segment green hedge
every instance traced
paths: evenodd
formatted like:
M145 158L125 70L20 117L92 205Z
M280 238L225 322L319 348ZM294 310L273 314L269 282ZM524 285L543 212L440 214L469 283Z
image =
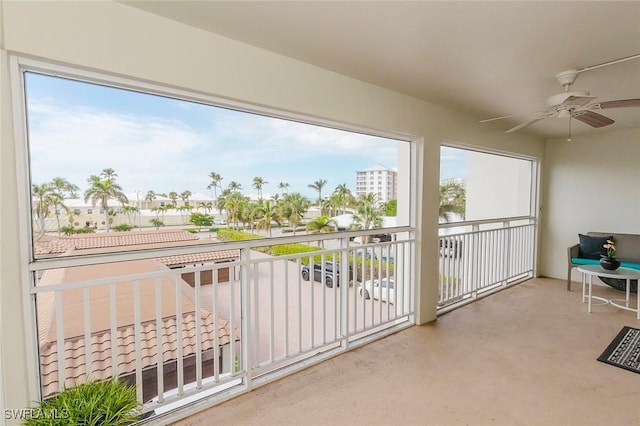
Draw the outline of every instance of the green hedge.
M302 244L284 244L284 245L271 246L270 254L277 256L284 256L291 255L299 253L313 252L319 250L319 248L306 245Z
M217 230L217 239L224 241L239 241L259 239L264 239L265 237L258 235L250 233L239 231L234 230L230 228L223 228Z

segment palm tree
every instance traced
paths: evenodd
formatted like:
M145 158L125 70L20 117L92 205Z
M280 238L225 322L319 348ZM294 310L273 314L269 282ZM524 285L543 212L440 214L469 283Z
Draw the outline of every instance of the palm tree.
M197 211L199 208L203 208L204 212L207 213L211 210L213 209L213 202L209 201L202 201L204 202L199 202L197 206Z
M173 209L177 207L177 200L179 197L178 193L173 191L168 193L168 198L172 200L173 205Z
M383 213L379 208L374 206L370 204L363 204L357 207L356 212L353 216L353 222L352 227L355 229L369 229L378 228L382 227L383 223L382 219Z
M226 203L227 197L231 194L231 190L229 189L224 189L222 192L220 197L216 198L215 205L215 206L218 210L219 214L222 214L223 209L227 211L227 217L228 215L228 210L226 208Z
M260 203L256 202L252 202L244 206L242 217L249 223L250 231L253 232L254 228L254 224L261 218L262 212Z
M233 192L226 197L225 206L228 212L228 221L233 221L237 230L238 228L238 223L240 219L240 215L242 206L245 200L243 196L238 192Z
M352 194L350 190L345 183L337 186L334 191L333 195L335 198L336 204L340 207L342 207L342 214L346 213L346 208L351 198Z
M122 192L122 188L115 181L115 176L117 176L112 169L104 169L103 173L99 176L91 175L88 180L90 187L85 192L84 197L85 203L90 199L94 208L99 202L105 214L105 228L106 232L110 232L109 213L109 208L108 204L110 199L114 199L125 205L128 201L126 195Z
M279 225L281 225L282 217L279 209L277 205L272 203L268 200L261 204L261 210L262 218L258 221L257 228L260 229L264 229L268 232L270 237L273 235L271 231L273 221Z
M193 209L193 207L189 205L183 205L176 208L176 210L180 212L181 218L183 222L183 224L187 224L187 221L189 217L189 211ZM186 216L185 217L184 212L186 212Z
M114 169L110 168L106 168L101 172L100 176L106 179L110 179L114 180L118 175L115 173Z
M451 213L463 216L464 217L466 202L466 191L464 186L462 183L452 180L441 182L440 187L440 194L439 217L443 222L449 222Z
M379 202L379 198L377 194L373 193L369 193L365 194L361 194L358 198L356 204L358 205L367 205L375 207L378 207Z
M278 184L278 188L281 189L282 194L286 193L289 190L287 189L291 186L287 183L285 182L281 182Z
M335 220L331 219L327 216L321 216L308 223L306 227L309 232L314 233L326 233L335 231L337 228L337 224ZM324 240L320 240L319 245L324 249Z
M61 228L60 223L60 216L61 210L64 210L67 215L69 215L70 210L63 202L64 199L62 195L56 194L52 194L51 199L51 206L53 207L55 216L56 216L57 228L58 236L60 233Z
M311 204L307 198L298 193L285 194L285 195L281 204L281 209L282 215L289 223L293 230L293 235L295 236L297 227Z
M122 212L126 214L130 225L134 225L133 224L131 216L132 213L138 213L139 211L139 209L137 207L129 205L125 205L122 209Z
M192 194L192 192L188 190L184 190L180 195L180 199L181 198L185 206L188 206L189 204L189 198Z
M242 189L242 185L240 183L233 181L231 181L228 186L228 189L233 192L237 192L241 190Z
M53 187L48 183L38 185L33 183L31 192L33 199L33 215L36 220L40 233L45 233L45 220L50 214L50 207L54 204L53 196L55 195Z
M310 184L307 186L314 189L319 192L318 193L318 205L319 207L322 199L322 189L327 182L327 180L323 179L319 179L321 180L316 181L312 184Z
M262 189L264 185L268 184L269 183L263 179L265 178L259 177L255 177L254 176L252 185L258 192L259 200L262 200Z
M157 198L157 194L154 191L150 190L149 190L145 196L144 200L147 202L147 208L152 209L152 205L153 201Z
M53 187L56 194L63 198L67 195L71 198L77 198L77 192L80 188L76 185L70 183L67 179L59 177L54 177L51 183L52 188Z
M216 189L219 188L222 190L220 184L222 180L223 179L221 175L212 171L208 175L208 176L211 180L210 184L207 187L207 189L213 189L214 191L214 198L217 198L217 193Z

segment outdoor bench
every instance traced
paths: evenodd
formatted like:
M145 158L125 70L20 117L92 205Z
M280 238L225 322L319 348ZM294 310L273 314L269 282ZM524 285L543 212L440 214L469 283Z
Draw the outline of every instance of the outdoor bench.
M603 232L589 232L586 234L579 234L580 243L568 247L567 251L568 255L568 265L567 290L571 290L571 272L573 268L582 265L588 265L599 264L600 254L604 254L605 250L602 246L606 240L612 237L616 248L616 253L615 257L621 262L622 267L640 270L640 234L607 233ZM625 285L624 280L599 277L603 282L617 289L623 290ZM631 281L631 291L637 291L637 280Z

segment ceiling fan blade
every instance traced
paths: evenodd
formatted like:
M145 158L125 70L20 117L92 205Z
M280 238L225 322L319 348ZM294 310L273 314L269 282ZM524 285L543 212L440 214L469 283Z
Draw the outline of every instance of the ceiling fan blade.
M503 116L487 119L481 120L480 123L482 123L494 121L503 119L508 118L514 117L516 115L505 115L507 116Z
M599 104L601 109L617 108L636 107L640 107L640 99L627 99L625 100L617 100L601 102Z
M543 120L547 118L549 118L549 116L544 116L542 117L538 117L530 120L512 128L506 131L505 133L511 133L519 130L529 126Z
M585 106L595 99L597 98L594 96L570 96L563 102L562 102L561 106Z
M592 111L576 111L571 114L572 117L582 122L595 128L603 127L614 123L615 121L611 119L600 114L596 113Z

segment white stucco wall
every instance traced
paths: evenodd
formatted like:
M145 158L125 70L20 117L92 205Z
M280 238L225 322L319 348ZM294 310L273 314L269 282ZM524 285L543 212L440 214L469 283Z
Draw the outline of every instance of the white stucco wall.
M544 187L542 205L542 232L544 236L540 252L541 275L559 278L566 278L567 257L565 248L578 242L578 234L593 231L628 233L640 233L640 128L610 132L595 131L587 136L574 136L572 143L562 139L552 139L547 142ZM574 270L574 280L580 279Z
M11 329L3 326L0 343L5 407L23 408L36 398L34 369L37 362L31 346L27 344L28 326L21 319L30 316L25 311L28 257L22 250L27 234L16 207L19 203L14 133L12 128L14 104L8 94L15 83L9 80L8 54L27 57L146 82L170 86L265 107L376 130L412 135L418 141L417 152L418 200L412 214L416 216L418 247L417 323L425 322L436 318L437 280L438 193L440 142L446 142L487 147L539 158L544 157L544 143L541 139L518 134L505 135L490 125L478 124L478 117L473 117L359 81L166 19L112 1L52 2L2 2L0 53L1 132L0 157L0 256L0 324L11 323Z
M530 215L531 210L531 196L532 164L529 160L518 159L502 156L469 151L467 157L466 202L465 220L469 221Z

